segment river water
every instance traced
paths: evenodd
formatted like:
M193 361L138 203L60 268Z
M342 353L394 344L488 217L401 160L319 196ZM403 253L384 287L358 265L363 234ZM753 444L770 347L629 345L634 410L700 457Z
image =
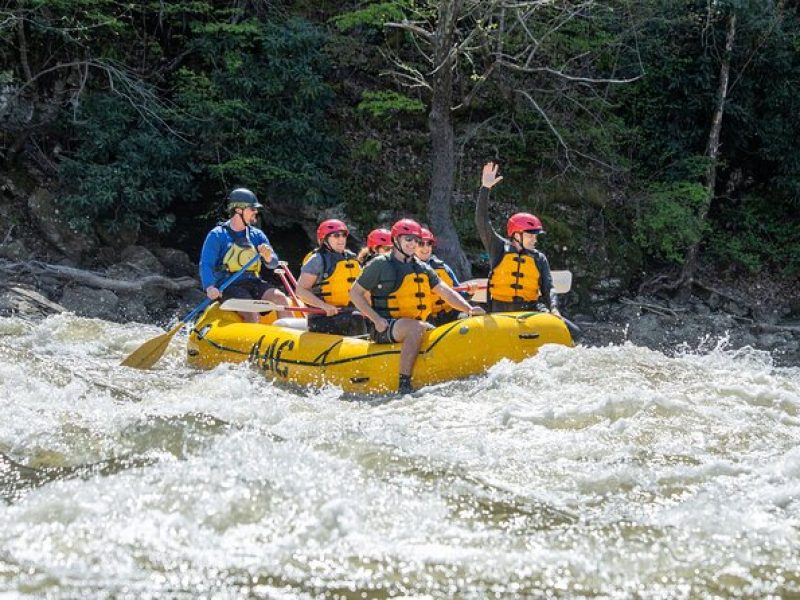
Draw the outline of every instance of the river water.
M629 597L800 596L800 368L776 368L766 352L726 349L723 341L669 355L630 345L590 348L548 347L522 364L500 363L482 377L437 386L387 403L345 398L335 388L299 393L277 387L243 365L196 373L183 364L184 339L177 337L154 371L142 372L116 366L123 356L163 330L60 315L41 320L0 319L0 592L60 597L148 597L383 598L579 596Z

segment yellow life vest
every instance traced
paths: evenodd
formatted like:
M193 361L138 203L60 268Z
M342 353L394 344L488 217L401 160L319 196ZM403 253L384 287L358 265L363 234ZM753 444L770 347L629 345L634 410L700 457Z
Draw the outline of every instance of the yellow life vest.
M403 267L409 266L413 269L403 276L402 272L408 269L400 267L400 263L390 256L379 255L373 258L369 265L381 264L380 279L376 287L370 290L370 298L372 306L378 314L385 318L408 318L420 320L426 320L430 314L432 299L430 282L427 272L426 265L414 257L411 263L402 263Z
M257 250L248 240L244 243L234 240L226 252L223 257L223 265L231 274L240 271L252 258L258 254ZM257 275L260 273L261 265L261 261L257 260L246 270Z
M434 256L429 261L429 265L434 268L435 271L440 278L442 282L451 287L453 287L454 282L445 268L445 262ZM431 291L432 298L431 315L434 316L445 310L452 310L449 305L438 293Z
M349 291L362 269L355 256L352 252L346 250L344 254L340 254L318 249L311 252L303 259L302 264L306 264L314 254L320 253L323 263L323 273L319 275L311 291L317 296L333 306L344 307L350 305Z
M523 252L518 252L512 247L507 245L505 252L498 264L493 267L488 280L488 288L492 299L503 302L536 302L540 296L540 274L533 255Z
M388 295L386 305L390 318L409 318L425 321L431 313L432 295L429 278L424 273L413 272L407 274L395 291Z

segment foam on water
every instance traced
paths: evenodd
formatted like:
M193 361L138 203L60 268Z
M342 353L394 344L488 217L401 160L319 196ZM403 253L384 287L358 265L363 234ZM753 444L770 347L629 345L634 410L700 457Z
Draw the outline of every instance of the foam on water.
M161 330L60 315L37 323L0 319L0 450L6 457L0 477L6 503L0 503L0 590L52 594L216 595L319 596L514 596L549 590L567 595L660 595L671 596L800 594L800 369L776 368L765 352L727 349L724 340L670 356L631 345L601 348L545 347L539 355L520 364L499 363L481 377L438 385L390 402L346 399L335 387L298 393L276 386L245 366L223 366L206 373L185 367L180 337L152 372L118 368L120 358Z

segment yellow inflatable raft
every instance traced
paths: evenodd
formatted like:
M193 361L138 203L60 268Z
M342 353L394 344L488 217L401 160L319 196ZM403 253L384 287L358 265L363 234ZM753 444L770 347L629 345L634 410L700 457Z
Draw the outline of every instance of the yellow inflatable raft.
M250 362L268 376L302 385L319 386L332 383L348 392L363 393L381 393L397 391L400 344L380 345L364 339L309 332L265 323L245 324L236 312L220 310L215 304L200 317L190 333L187 350L189 364L197 368L210 369L221 363ZM551 315L534 312L494 314L469 318L441 326L426 333L411 377L414 388L482 373L490 366L505 358L520 361L535 354L542 345L549 343L572 345L571 337L563 321Z

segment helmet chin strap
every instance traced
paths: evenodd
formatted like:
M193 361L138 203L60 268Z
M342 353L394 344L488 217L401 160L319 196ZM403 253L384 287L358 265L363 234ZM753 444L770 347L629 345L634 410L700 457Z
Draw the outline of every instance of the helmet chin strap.
M405 258L403 262L409 262L413 256L413 254L409 254L403 251L398 241L399 237L397 238L393 238L392 243L393 241L393 247L399 251Z

